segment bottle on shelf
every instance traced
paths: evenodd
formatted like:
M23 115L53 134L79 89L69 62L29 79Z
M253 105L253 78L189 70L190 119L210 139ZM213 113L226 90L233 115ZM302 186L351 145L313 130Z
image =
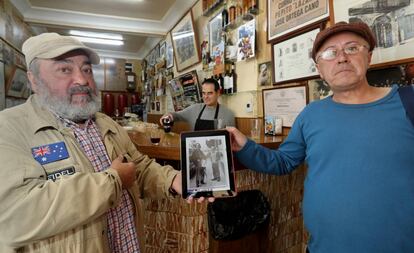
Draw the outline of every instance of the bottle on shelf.
M229 66L230 65L226 64L226 69L224 77L224 94L228 94L231 93L232 80L230 75Z
M236 7L233 5L232 4L229 8L229 23L233 23L235 21L236 15Z
M218 81L220 86L220 93L223 94L224 90L224 79L221 73L220 73L217 78Z
M250 2L250 4L249 13L254 14L258 14L259 8L258 4L258 0L249 0Z
M222 28L223 28L227 26L229 21L228 17L229 15L228 16L228 12L225 7L222 12Z
M233 63L232 62L230 75L231 77L231 93L235 93L237 90L237 74L235 70L235 64Z

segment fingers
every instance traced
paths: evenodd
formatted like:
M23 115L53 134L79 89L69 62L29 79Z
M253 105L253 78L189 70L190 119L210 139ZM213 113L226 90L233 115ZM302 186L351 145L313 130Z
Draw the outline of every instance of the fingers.
M186 202L190 204L193 203L194 199L194 198L191 194L186 200ZM206 198L205 197L201 197L197 199L197 203L202 203L206 201ZM209 197L208 196L207 201L211 203L215 201L215 198L213 197Z
M226 130L230 133L231 143L232 148L234 151L238 151L242 149L246 143L247 141L247 137L238 130L237 128L233 127L226 127Z
M123 155L119 155L116 159L114 159L111 165L112 168L117 171L122 183L123 188L128 188L132 186L136 180L136 176L135 165L133 162L124 162L124 158L125 159Z

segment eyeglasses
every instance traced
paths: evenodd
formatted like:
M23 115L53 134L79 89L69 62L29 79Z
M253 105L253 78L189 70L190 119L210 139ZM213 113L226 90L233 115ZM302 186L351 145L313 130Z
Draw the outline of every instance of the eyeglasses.
M349 44L351 45L346 45L345 47L341 49L335 48L329 48L320 53L316 60L317 62L321 57L321 59L329 61L336 59L338 56L340 51L342 51L347 55L354 55L362 51L363 48L369 49L368 46L364 45L354 44Z

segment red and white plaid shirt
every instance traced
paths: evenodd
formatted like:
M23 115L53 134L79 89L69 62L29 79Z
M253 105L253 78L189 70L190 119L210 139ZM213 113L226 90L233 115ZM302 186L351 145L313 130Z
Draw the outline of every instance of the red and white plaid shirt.
M119 205L110 209L107 214L108 228L108 235L110 248L113 253L138 253L140 252L136 230L134 216L134 206L131 198L127 190L123 190ZM65 126L72 129L77 140L81 147L92 164L96 172L100 172L110 168L111 162L106 151L101 135L97 126L93 120L86 120L84 129L80 128L79 125L71 121L58 116Z

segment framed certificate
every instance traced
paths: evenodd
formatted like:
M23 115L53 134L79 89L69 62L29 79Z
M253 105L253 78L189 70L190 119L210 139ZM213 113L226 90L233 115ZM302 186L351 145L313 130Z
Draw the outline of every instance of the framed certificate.
M269 116L278 117L282 118L282 127L291 127L294 121L299 114L305 107L308 101L308 97L306 85L295 85L297 86L283 87L279 87L268 89L262 89L263 105L263 110L265 118Z
M268 42L278 40L282 37L289 37L301 29L314 24L323 22L325 20L329 19L330 4L330 0L320 0L306 1L292 0L288 1L284 0L267 0L267 13L268 27L267 31L268 37ZM348 4L348 1L341 1L345 4Z
M319 74L314 61L311 57L312 48L317 34L320 30L320 26L318 28L308 31L295 37L290 38L284 41L279 42L272 45L272 55L274 79L275 83L278 84L309 79L313 77L317 77Z
M234 172L231 147L230 142L230 134L225 130L214 130L212 131L203 131L185 132L181 133L180 138L182 181L183 199L191 196L197 198L202 196L207 197L224 197L235 196L235 187Z

